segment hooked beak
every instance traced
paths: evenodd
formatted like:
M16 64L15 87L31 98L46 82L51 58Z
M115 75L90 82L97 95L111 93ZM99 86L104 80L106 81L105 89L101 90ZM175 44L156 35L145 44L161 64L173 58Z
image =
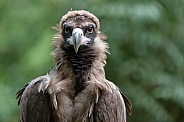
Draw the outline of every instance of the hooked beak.
M84 36L83 30L79 28L75 28L72 32L72 42L71 43L73 44L76 55L78 52L78 50L81 45L87 45L87 44L91 39Z
M74 49L76 53L76 55L81 44L81 39L83 35L83 30L79 28L75 28L72 33L73 40L72 38L73 42Z

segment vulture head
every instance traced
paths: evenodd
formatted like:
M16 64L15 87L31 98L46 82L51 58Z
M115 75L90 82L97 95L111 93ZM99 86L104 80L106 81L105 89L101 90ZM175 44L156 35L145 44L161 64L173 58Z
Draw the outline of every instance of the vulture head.
M86 11L82 10L78 11L71 11L67 13L69 14L64 15L61 20L60 25L61 30L61 34L64 40L64 48L66 51L69 50L74 52L74 50L77 55L78 51L80 53L82 49L87 48L92 46L99 30L99 20L92 14Z

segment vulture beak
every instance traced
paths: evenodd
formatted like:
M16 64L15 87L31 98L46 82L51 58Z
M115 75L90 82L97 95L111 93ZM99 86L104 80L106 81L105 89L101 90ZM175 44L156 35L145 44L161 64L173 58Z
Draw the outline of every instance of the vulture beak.
M77 55L78 50L81 45L86 45L88 41L92 40L84 36L83 30L79 28L75 28L72 32L72 43L74 47L75 52Z

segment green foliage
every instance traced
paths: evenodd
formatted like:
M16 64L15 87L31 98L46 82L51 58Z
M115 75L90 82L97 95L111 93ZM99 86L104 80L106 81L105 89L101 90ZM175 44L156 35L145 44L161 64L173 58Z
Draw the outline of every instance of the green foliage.
M117 84L131 101L133 105L133 115L128 117L128 121L133 122L177 122L184 121L183 113L184 109L184 42L184 1L178 0L173 2L170 0L157 0L151 1L135 0L101 0L71 1L57 0L53 1L29 0L26 1L20 0L13 1L9 0L1 0L0 3L0 62L0 99L1 103L0 112L0 121L5 122L13 122L17 121L18 111L17 102L15 99L15 92L32 79L40 75L47 73L54 65L52 55L50 57L52 38L55 32L51 27L58 23L62 15L71 9L85 9L90 11L99 17L101 24L101 29L108 37L108 42L110 46L111 55L108 55L108 63L106 69L107 78Z

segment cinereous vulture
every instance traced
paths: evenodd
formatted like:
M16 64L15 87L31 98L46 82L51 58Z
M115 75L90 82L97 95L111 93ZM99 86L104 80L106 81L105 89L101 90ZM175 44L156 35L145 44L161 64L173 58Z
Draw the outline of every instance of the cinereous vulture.
M132 106L129 100L125 97L117 86L112 82L107 80L105 76L104 66L106 65L106 53L108 53L108 44L104 40L106 39L105 35L100 32L100 24L98 18L90 12L83 10L73 10L75 11L70 11L62 17L60 22L55 28L58 32L53 38L53 47L54 49L53 54L55 63L55 67L47 74L43 76L38 77L34 79L17 92L18 103L19 107L19 122L126 122L126 110L130 115Z

